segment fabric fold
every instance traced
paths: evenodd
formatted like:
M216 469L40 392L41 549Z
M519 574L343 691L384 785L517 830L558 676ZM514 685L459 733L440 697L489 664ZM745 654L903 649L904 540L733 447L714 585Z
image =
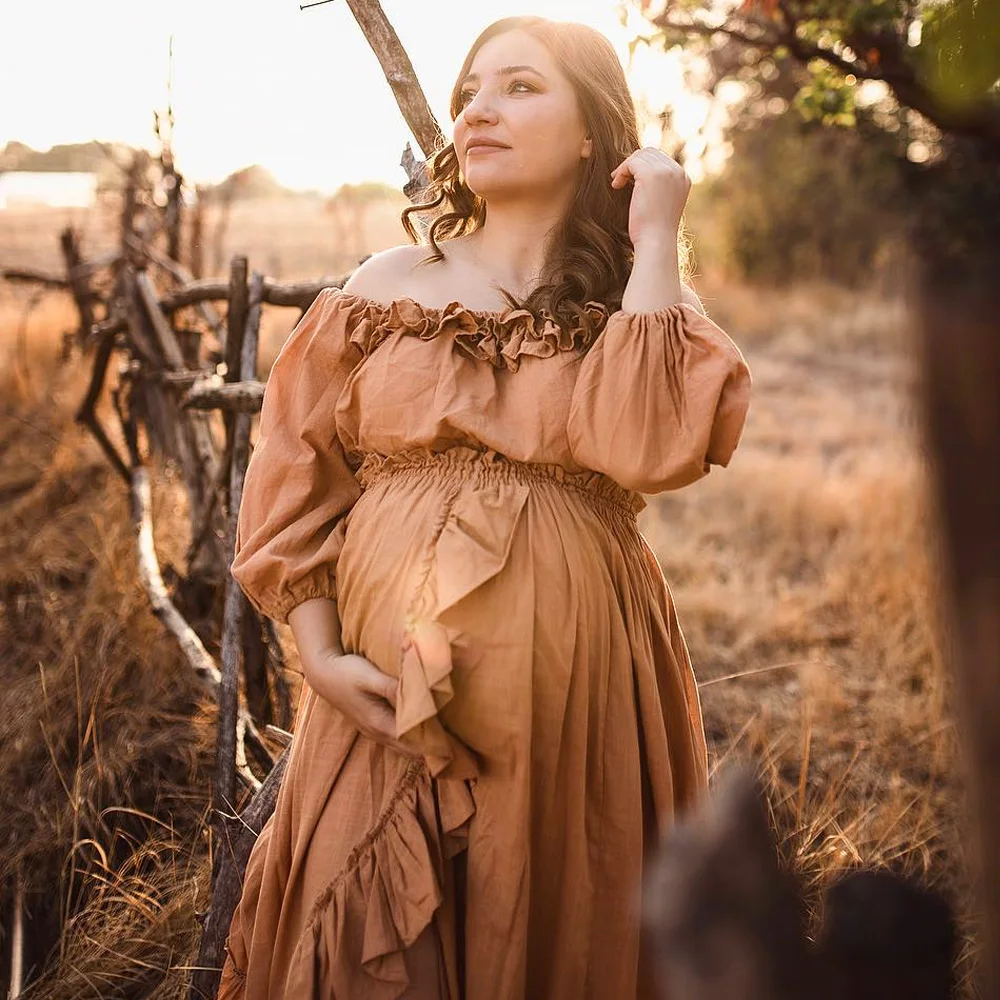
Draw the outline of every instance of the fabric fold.
M257 441L248 464L238 517L231 575L256 610L279 622L287 622L291 609L312 598L336 599L336 564L344 543L344 518L362 492L341 442L332 416L339 393L363 357L349 342L363 322L363 315L336 308L332 289L322 289L300 319L281 348L271 368L262 403Z
M291 961L285 995L292 997L398 997L410 983L403 954L430 924L443 899L443 864L467 838L467 824L475 810L469 788L462 782L433 783L424 764L416 758L408 764L395 790L367 836L353 849L341 871L315 901Z
M453 778L473 778L479 769L473 753L443 726L438 714L454 697L452 675L454 668L453 646L461 634L441 617L502 571L508 559L512 539L529 493L527 485L512 481L495 481L468 485L455 492L443 508L439 522L428 545L423 569L407 615L401 655L396 711L397 737L423 754L432 775Z
M581 466L606 473L626 488L648 495L687 486L708 474L712 465L727 466L741 437L750 404L751 374L742 353L726 333L704 314L684 302L654 312L613 314L582 362L569 407L567 433L572 456Z

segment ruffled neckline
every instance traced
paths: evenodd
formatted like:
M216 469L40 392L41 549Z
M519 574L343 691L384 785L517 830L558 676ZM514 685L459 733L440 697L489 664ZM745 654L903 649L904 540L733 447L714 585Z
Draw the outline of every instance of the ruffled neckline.
M355 313L350 339L367 357L391 334L397 331L427 340L443 335L451 336L456 348L471 357L510 371L517 371L522 357L548 358L558 351L581 351L589 347L606 323L610 313L605 305L595 301L588 302L584 309L594 322L594 329L588 330L579 322L569 329L563 329L547 311L537 315L525 309L510 307L495 310L473 309L456 300L439 307L427 305L404 295L385 303L338 288L330 288L329 292Z

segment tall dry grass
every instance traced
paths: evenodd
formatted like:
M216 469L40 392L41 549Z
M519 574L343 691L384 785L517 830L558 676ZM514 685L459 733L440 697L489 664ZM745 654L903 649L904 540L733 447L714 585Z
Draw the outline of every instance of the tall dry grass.
M198 683L151 611L138 582L127 494L93 441L71 419L87 381L80 361L62 362L62 333L74 320L67 303L56 297L30 315L25 339L27 368L5 364L0 370L0 741L5 756L0 775L0 877L6 943L15 882L20 883L26 901L29 974L48 962L53 972L30 990L36 996L146 996L145 986L163 981L167 969L187 958L194 932L192 898L208 884L203 862L206 796L214 751L213 721ZM158 545L163 562L180 564L179 540L171 529L183 491L165 474L156 493ZM16 329L22 313L9 295L0 302L0 330Z
M782 852L812 895L852 865L884 864L921 876L965 905L959 822L962 798L941 636L934 524L915 397L920 384L904 305L844 289L805 286L777 294L706 280L698 285L710 310L744 349L755 377L754 397L743 441L730 467L651 503L641 524L663 565L699 677L714 769L747 754L759 760ZM207 805L212 713L137 585L125 490L71 416L87 379L78 361L60 362L61 334L74 320L64 300L35 314L26 330L26 371L4 364L0 391L0 646L4 651L0 697L0 739L10 761L0 778L0 822L4 875L20 870L38 901L47 893L72 905L55 906L49 927L64 928L46 973L29 994L38 998L179 996L195 939L194 911L204 905L206 841L199 836ZM157 546L163 562L181 564L183 493L165 470L155 488ZM290 315L273 310L262 352L264 368L291 324ZM19 322L19 304L0 298L0 351ZM308 233L296 245L297 267L307 259ZM317 249L315 275L325 270Z
M715 768L740 755L758 760L785 860L799 872L815 906L821 891L848 868L884 865L938 887L953 901L963 922L969 919L960 830L965 813L947 670L938 538L919 408L920 377L912 325L904 303L837 288L803 286L780 293L708 283L708 310L741 343L754 373L754 396L745 436L731 465L687 489L658 499L644 525L672 587L699 678ZM964 989L971 990L969 951L960 962Z

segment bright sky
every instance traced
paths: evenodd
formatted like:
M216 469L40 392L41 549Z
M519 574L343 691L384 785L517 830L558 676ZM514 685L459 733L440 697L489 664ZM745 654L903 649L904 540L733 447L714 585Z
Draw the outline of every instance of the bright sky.
M298 0L184 0L154 5L142 0L47 0L43 4L25 1L7 7L0 39L0 92L6 96L0 118L0 146L13 138L41 150L55 144L99 139L155 148L153 109L167 108L168 38L173 33L174 150L178 166L190 181L213 182L246 165L261 164L287 186L331 191L342 183L373 179L400 186L406 179L398 164L402 148L410 138L379 65L344 0L300 10ZM408 53L438 121L448 131L447 97L464 55L481 28L499 17L527 12L590 24L612 39L624 66L628 61L627 41L643 23L634 17L629 31L621 26L617 5L609 0L441 0L382 0L382 5ZM657 108L673 104L677 129L683 134L693 132L704 116L705 106L683 93L677 60L650 51L638 60L629 78L638 104L647 99ZM660 130L651 128L643 142L657 143Z

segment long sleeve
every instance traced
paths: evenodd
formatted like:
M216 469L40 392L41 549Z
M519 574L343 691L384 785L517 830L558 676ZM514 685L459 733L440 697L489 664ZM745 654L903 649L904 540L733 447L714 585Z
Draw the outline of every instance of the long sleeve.
M344 541L344 516L363 492L349 465L335 426L334 407L343 385L362 355L350 341L349 310L339 309L330 290L324 288L302 316L277 355L267 382L260 417L258 439L248 466L238 518L232 575L255 609L276 621L287 622L289 612L303 601L319 597L336 599L336 563Z
M648 494L680 488L705 476L712 464L727 466L741 436L750 399L751 373L739 349L721 328L689 304L679 303L654 312L639 313L615 312L584 358L573 392L568 422L569 443L574 458L581 466L605 473L625 488Z

